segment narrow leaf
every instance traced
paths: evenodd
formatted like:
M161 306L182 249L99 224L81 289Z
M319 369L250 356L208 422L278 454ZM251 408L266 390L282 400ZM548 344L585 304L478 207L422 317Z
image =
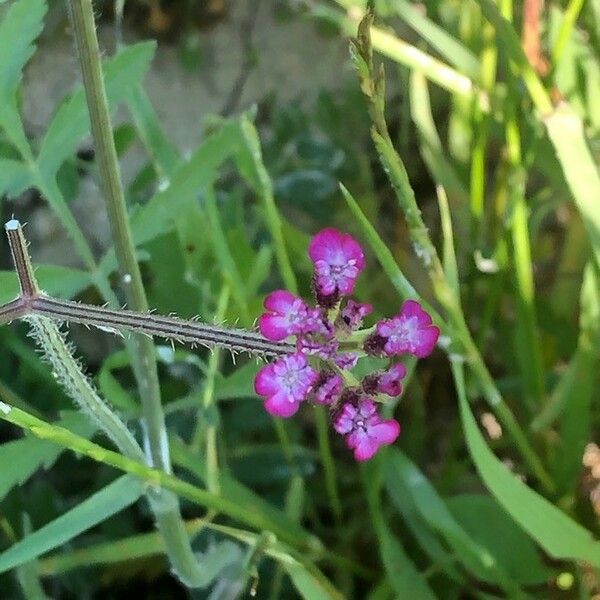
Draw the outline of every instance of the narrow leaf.
M535 492L516 477L507 468L492 452L486 444L483 436L479 430L466 396L463 368L461 363L452 361L452 369L459 399L460 414L469 451L480 476L487 487L499 503L526 532L553 558L588 561L592 566L600 567L600 543L593 538L590 532L571 519L555 506Z
M144 485L134 477L125 475L113 482L61 516L24 538L0 555L0 572L4 572L32 560L49 551L60 546L85 531L100 523L134 503L144 493Z
M2 500L11 489L17 485L21 485L26 481L41 467L49 469L64 450L52 443L33 437L28 437L0 445L0 463L2 467L2 476L0 480L0 500ZM62 419L58 424L71 430L85 437L90 437L95 429L84 416L74 411L64 411Z
M41 145L38 161L39 169L44 179L52 178L64 160L73 155L78 144L90 129L88 109L83 88L79 87L68 99L63 102L52 119ZM125 99L133 87L140 84L149 66L155 50L155 42L145 42L126 47L104 65L104 78L109 105L113 110L118 103Z
M545 122L549 136L554 146L565 177L583 221L589 238L596 264L600 269L600 212L599 208L600 190L600 176L596 165L586 141L582 121L568 105L563 104L546 118Z

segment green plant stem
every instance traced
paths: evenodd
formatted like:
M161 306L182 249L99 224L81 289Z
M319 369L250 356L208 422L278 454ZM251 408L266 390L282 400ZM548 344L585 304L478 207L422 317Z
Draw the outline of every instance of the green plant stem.
M473 84L472 80L443 62L424 52L417 47L380 28L372 27L371 32L374 48L383 55L413 70L423 73L428 79L452 93L470 99L474 99L486 113L490 110L490 98ZM360 18L355 11L352 15L342 13L328 6L317 4L312 9L313 14L329 19L338 24L347 36L355 36Z
M576 22L584 4L584 0L570 0L564 15L556 41L552 49L552 65L555 70L562 57L564 50L571 35Z
M218 423L213 422L212 412L216 411L214 404L215 377L218 370L221 354L220 349L216 348L211 355L205 375L202 399L202 406L197 415L197 425L192 439L191 450L195 452L199 452L204 433L205 441L206 483L208 491L218 495L220 491L217 440ZM230 296L230 286L226 283L222 288L219 296L215 318L218 324L225 319Z
M520 359L523 377L527 390L525 395L526 403L533 412L544 404L545 391L543 363L534 300L535 294L528 223L528 209L524 195L525 191L525 173L521 162L520 137L517 121L513 118L509 118L506 127L507 149L513 177L509 178L509 192L512 202L512 217L510 230L513 252L513 262L519 317L523 339L524 350Z
M170 474L129 458L96 444L61 427L48 423L4 402L0 402L0 418L30 432L37 437L51 442L102 463L138 477L148 484L148 494L153 495L161 492L161 487L200 506L216 510L259 530L265 529L271 531L280 539L290 544L299 550L317 554L321 553L322 545L316 537L302 531L295 531L288 527L282 527L250 508L192 485Z
M135 310L146 311L148 306L139 267L136 260L121 180L119 167L102 73L100 51L96 34L93 10L91 0L69 0L71 19L82 72L92 131L114 246L122 281L129 306ZM132 337L133 356L132 360L143 408L146 441L152 465L168 473L171 469L165 422L161 402L158 374L153 343L151 339L137 335ZM167 552L175 570L182 580L193 587L195 580L202 581L202 570L198 565L183 527L177 498L171 494L162 494L159 502L153 502L158 526L164 537Z
M553 483L517 421L499 393L467 326L460 299L454 292L447 278L420 211L403 162L395 150L388 132L385 116L384 74L382 69L375 75L370 34L373 16L369 13L360 24L357 39L353 46L353 50L361 87L368 101L369 111L373 123L372 136L382 164L395 191L399 205L405 217L416 254L429 276L436 298L447 313L447 319L442 325L443 331L458 343L458 351L463 353L471 369L477 378L484 397L515 444L532 472L548 492L553 491Z
M330 506L337 524L341 526L342 522L343 512L337 482L335 464L331 450L329 438L329 428L327 412L324 406L315 406L315 416L320 456L325 478L325 484L330 503Z
M484 217L486 189L485 182L487 146L490 127L490 117L484 113L479 105L473 104L473 117L475 133L472 153L470 178L471 184L470 188L472 223L477 246L481 246L483 239L483 221ZM494 28L485 20L482 25L482 42L483 46L480 58L480 81L484 90L491 95L496 85L497 57L497 48Z
M91 383L82 372L80 366L72 354L63 336L53 322L44 317L31 316L26 319L32 328L33 335L37 341L44 355L51 365L54 375L64 388L72 399L108 437L122 453L132 459L140 461L144 461L144 454L131 433L125 425L99 396Z
M535 107L543 117L553 112L553 105L549 95L540 79L525 54L518 35L507 17L493 0L477 0L486 19L494 26L499 40L507 52L511 61L522 79L524 84Z

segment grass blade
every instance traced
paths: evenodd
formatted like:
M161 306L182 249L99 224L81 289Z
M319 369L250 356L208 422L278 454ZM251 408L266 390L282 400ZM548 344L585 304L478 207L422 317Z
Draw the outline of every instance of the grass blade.
M134 503L144 492L144 485L133 477L125 475L121 477L53 521L25 537L0 555L0 572L4 572L18 566L28 562L76 537L76 536L100 523Z
M496 457L488 447L483 436L479 430L466 396L463 368L461 363L454 361L451 364L458 396L461 419L467 444L473 461L481 478L492 494L517 523L552 557L557 559L580 560L588 562L595 567L600 567L600 542L593 539L591 533L570 518L561 511L522 482Z
M562 167L565 177L583 221L589 238L596 264L600 269L600 210L598 210L598 200L600 196L600 176L596 165L586 141L582 121L569 105L563 104L545 119L546 128L553 144Z

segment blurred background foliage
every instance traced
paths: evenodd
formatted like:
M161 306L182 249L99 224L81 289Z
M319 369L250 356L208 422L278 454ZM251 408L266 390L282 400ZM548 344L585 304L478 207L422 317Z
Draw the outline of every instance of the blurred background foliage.
M600 6L593 0L423 0L378 0L372 45L386 68L387 121L393 143L404 162L430 235L441 252L448 240L438 206L441 186L447 194L458 264L458 292L469 328L498 388L539 457L551 483L544 487L532 474L481 396L477 381L467 373L466 393L487 444L507 468L499 471L459 409L448 359L442 349L419 365L394 411L404 430L398 444L373 463L359 469L336 437L331 437L341 511L332 502L312 410L282 426L267 416L251 387L258 365L253 359L157 345L157 356L175 470L179 477L202 487L205 473L202 439L216 422L223 495L279 524L297 523L320 539L325 549L310 555L338 592L299 567L283 567L256 540L233 546L230 564L217 572L209 590L186 590L170 575L146 502L122 497L114 471L2 424L0 431L0 597L5 598L231 598L252 588L258 598L600 598L600 548L587 533L598 534L600 495L599 405L597 399L600 307L595 260L600 250L585 218L598 222L599 198L572 203L582 185L598 192L597 174L585 170L589 156L597 165L600 146ZM252 326L267 292L283 285L267 207L271 195L283 220L283 237L302 295L309 296L311 272L306 250L310 235L326 225L352 232L368 249L369 263L357 289L357 298L375 305L374 319L397 312L401 299L375 245L338 189L341 180L417 292L440 308L371 139L369 114L346 48L366 5L361 1L104 0L95 4L106 63L105 74L133 233L151 307L163 312ZM77 75L64 2L17 0L0 5L0 187L2 215L26 221L41 284L51 294L100 304L99 277L117 281L82 90ZM28 338L25 324L1 328L0 399L108 445L73 408ZM101 392L139 433L139 404L128 357L114 337L72 326L69 334ZM566 101L584 127L588 156L558 157L539 105L527 90L535 77L555 107ZM207 554L228 531L199 525L202 509L184 501L183 512L195 532L194 547ZM17 284L4 247L0 277L0 300L14 298ZM58 522L58 529L42 529L89 500L89 513ZM493 18L497 11L512 20L512 38ZM209 514L209 522L236 527L236 520ZM536 491L535 498L519 495L519 479ZM516 39L533 75L514 57ZM215 412L201 409L206 393L215 398Z

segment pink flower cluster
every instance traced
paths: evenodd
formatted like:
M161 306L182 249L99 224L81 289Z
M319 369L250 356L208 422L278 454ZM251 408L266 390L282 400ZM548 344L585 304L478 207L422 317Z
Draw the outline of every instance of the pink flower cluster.
M380 320L368 335L359 335L363 319L372 312L372 306L344 298L353 293L357 277L365 267L363 248L351 236L328 227L315 235L310 244L308 254L314 265L313 288L317 307L310 307L305 301L286 290L278 290L270 294L263 303L266 311L259 319L259 328L263 336L272 341L281 341L294 335L296 339L296 351L264 366L255 378L255 392L265 398L265 409L272 415L286 418L295 414L302 402L327 405L330 410L333 428L343 436L347 446L353 450L356 460L363 461L372 458L383 445L393 444L400 432L400 425L393 419L383 419L376 408L381 394L393 397L401 395L406 369L402 363L393 363L384 371L370 374L363 378L359 386L348 383L350 370L355 367L361 354L392 358L397 355L410 354L420 358L428 356L432 352L439 337L439 330L417 301L409 300L404 303L399 314L392 318ZM352 343L352 339L362 339L361 348Z

